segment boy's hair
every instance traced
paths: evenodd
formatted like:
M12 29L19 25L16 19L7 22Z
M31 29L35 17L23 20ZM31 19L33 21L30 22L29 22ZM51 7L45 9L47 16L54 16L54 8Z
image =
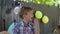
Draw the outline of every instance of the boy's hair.
M29 12L33 10L32 9L31 7L26 7L24 5L19 13L19 17L23 18L23 15L25 15Z

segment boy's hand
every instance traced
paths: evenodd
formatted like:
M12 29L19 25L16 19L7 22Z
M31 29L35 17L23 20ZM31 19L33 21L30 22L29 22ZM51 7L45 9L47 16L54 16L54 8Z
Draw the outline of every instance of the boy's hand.
M35 34L40 34L40 29L38 19L35 18L34 20L35 26Z

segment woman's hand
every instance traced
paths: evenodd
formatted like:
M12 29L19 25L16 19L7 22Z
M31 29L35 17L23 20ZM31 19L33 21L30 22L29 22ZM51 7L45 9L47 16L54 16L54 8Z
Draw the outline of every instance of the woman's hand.
M38 19L35 18L34 20L35 26L35 34L40 34L40 28L39 24Z

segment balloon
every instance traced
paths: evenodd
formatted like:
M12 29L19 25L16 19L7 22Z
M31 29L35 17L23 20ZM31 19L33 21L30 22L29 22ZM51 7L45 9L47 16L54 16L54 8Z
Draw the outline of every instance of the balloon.
M37 19L41 19L42 15L42 12L40 11L36 11L35 16Z
M47 0L41 0L41 3L44 4L45 4L45 1Z
M49 18L47 16L43 16L42 21L45 25L46 24L49 22Z
M34 1L32 2L37 4L37 0L32 0Z
M30 2L27 0L26 0L26 2Z
M47 1L44 3L47 5L50 3Z
M40 1L37 1L38 4L40 4Z
M32 2L32 0L29 0L29 2Z
M25 2L28 0L23 0Z
M13 9L15 10L13 10L14 14L18 14L20 11L22 7L22 5L19 6L21 7L17 6Z
M33 0L32 2L34 3L36 1Z
M54 3L53 2L49 2L49 6L53 6Z

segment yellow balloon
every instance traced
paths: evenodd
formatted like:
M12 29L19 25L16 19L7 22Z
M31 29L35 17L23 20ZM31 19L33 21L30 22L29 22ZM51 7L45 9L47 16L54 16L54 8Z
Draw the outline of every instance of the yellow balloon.
M45 25L46 24L49 22L49 18L47 16L43 16L42 21Z
M37 19L41 19L42 17L42 12L40 11L36 11L35 16Z

